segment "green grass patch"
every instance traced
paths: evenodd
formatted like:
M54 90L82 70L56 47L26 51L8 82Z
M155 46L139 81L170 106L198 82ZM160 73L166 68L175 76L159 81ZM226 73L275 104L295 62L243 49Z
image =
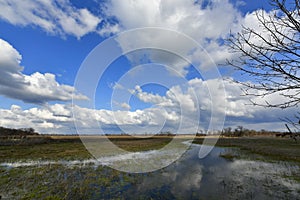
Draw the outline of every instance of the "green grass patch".
M250 153L255 154L262 156L266 159L270 160L285 161L292 161L300 163L300 142L295 142L294 140L286 138L273 138L271 137L267 138L252 137L254 138L248 137L242 137L240 138L219 138L218 142L217 142L216 146L221 147L237 147ZM192 142L198 144L202 144L204 139L197 138ZM263 159L262 157L259 158Z
M93 158L84 145L80 139L56 139L48 142L49 143L27 144L23 144L4 146L0 146L0 162L26 161L27 160L80 160ZM107 148L108 154L111 150L109 142L113 143L117 146L122 149L130 152L145 151L151 150L160 149L166 146L172 139L172 137L160 138L141 138L128 137L124 138L114 138L110 139L110 141L98 139L94 141L92 140L91 144L95 143L96 147L102 144L100 150Z

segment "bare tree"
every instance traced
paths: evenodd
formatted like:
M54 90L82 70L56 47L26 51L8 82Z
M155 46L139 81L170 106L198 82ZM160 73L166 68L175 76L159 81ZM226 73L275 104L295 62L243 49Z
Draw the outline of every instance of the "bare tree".
M260 105L268 107L274 107L285 108L297 106L300 102L300 15L299 0L293 0L289 1L283 0L271 0L270 2L274 9L272 12L267 13L261 10L256 12L256 17L259 23L258 30L248 27L243 27L239 33L231 35L228 40L228 44L233 52L238 53L238 59L228 60L228 64L241 71L244 75L252 77L253 82L236 81L246 87L245 93L248 95L260 96L264 97L268 95L276 93L283 97L283 101L279 103L274 103L266 101L264 104L253 102L256 105Z
M250 81L246 82L238 80L234 80L243 85L244 91L246 95L250 95L264 97L276 94L280 97L281 101L270 102L266 100L264 103L252 101L253 104L268 107L286 108L297 107L300 103L300 4L299 0L269 0L274 9L268 13L262 10L256 12L256 17L260 27L253 28L244 26L240 32L236 34L232 34L227 41L231 50L238 55L237 59L228 60L227 63L242 73L242 75L250 77ZM299 127L299 121L300 117L299 112L296 111L295 121L287 118L285 120L293 124L295 128Z

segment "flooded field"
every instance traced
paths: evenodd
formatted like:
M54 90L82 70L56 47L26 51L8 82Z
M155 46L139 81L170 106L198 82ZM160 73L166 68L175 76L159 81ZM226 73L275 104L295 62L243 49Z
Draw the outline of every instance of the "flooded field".
M199 159L198 154L201 145L193 144L181 158L167 167L150 173L127 173L112 169L103 165L108 162L132 162L137 156L147 158L148 153L162 153L158 151L148 151L136 152L130 155L126 154L120 157L109 156L98 160L89 159L67 160L24 160L0 163L0 194L3 199L299 199L300 193L300 176L299 163L287 161L271 161L263 160L262 157L247 153L236 148L227 148L215 147L211 153L203 159Z

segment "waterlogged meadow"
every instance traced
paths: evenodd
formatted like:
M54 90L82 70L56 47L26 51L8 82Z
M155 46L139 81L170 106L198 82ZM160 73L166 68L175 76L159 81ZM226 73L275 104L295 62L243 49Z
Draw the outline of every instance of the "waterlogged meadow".
M52 159L34 159L2 160L0 164L0 194L3 199L299 199L300 193L300 174L299 163L288 161L277 161L265 159L259 156L234 148L225 148L215 147L209 155L201 160L198 156L200 145L193 143L183 156L172 164L159 170L147 173L127 173L110 168L104 165L116 162L120 165L133 162L140 158L150 159L155 153L162 163L166 157L157 154L169 155L170 151L166 152L155 150L139 151L116 156L106 156L97 160L83 156L66 159L60 158Z

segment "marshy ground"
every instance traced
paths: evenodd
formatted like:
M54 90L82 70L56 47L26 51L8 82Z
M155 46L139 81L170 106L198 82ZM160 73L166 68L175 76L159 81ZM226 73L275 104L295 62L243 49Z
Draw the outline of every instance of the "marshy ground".
M40 139L33 138L22 141L14 140L14 145L0 145L0 196L4 199L117 199L133 198L138 199L178 199L182 198L195 199L217 199L223 197L227 199L297 199L300 194L300 143L288 138L262 137L219 138L215 149L205 158L201 160L197 155L199 145L192 146L178 161L167 167L151 173L131 173L121 172L91 161L93 157L86 149L80 139L76 136L54 136ZM112 136L108 139L119 147L131 152L142 152L161 148L172 141L173 137L162 137L138 138L127 136ZM202 144L204 137L196 137L192 143ZM174 140L190 140L189 135ZM210 192L209 188L216 188ZM210 139L206 139L208 144Z

